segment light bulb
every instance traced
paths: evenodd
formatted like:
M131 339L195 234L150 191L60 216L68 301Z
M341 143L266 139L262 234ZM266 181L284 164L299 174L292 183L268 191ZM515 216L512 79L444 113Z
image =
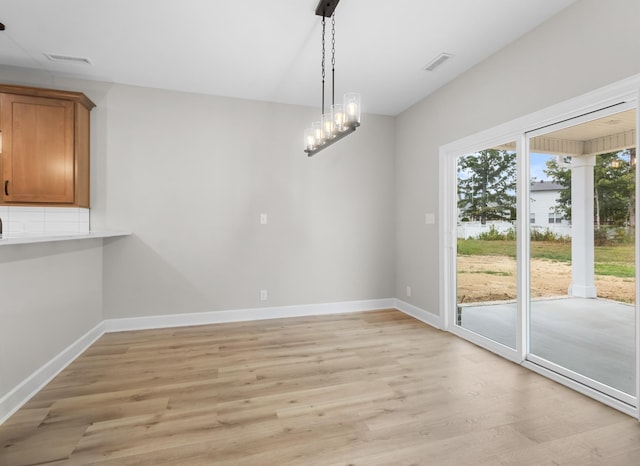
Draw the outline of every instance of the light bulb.
M331 106L332 114L333 115L334 129L336 134L344 131L345 117L343 110L343 106L340 104L336 104Z
M344 107L346 115L345 118L346 118L345 123L347 127L359 125L360 121L361 106L360 105L360 95L353 93L349 93L344 95Z
M316 145L315 146L315 141L314 128L307 128L304 132L304 143L307 151L308 150L314 150Z
M333 118L331 113L326 113L322 115L322 119L323 131L326 139L332 139L335 135L334 125Z
M315 142L315 146L323 144L325 139L324 134L322 123L319 121L312 123L312 127L314 131L314 136Z

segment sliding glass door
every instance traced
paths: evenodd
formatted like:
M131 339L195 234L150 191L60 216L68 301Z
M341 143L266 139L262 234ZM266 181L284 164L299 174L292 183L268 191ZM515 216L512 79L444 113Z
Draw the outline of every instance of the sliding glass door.
M636 277L635 267L636 191L636 111L634 107L615 111L607 110L561 123L528 134L530 172L529 239L530 288L529 351L528 360L627 403L633 404L636 391L635 303Z
M636 161L637 127L637 99L632 97L625 103L614 103L608 107L571 118L557 118L561 122L530 131L514 131L512 126L501 141L493 131L483 139L491 143L475 146L471 140L463 140L442 149L444 189L442 243L443 284L442 303L447 312L444 324L447 329L460 336L628 413L639 413L637 397L639 330L636 292L639 288L636 266L639 262L636 240L638 194Z
M508 142L458 157L456 163L457 168L456 187L457 196L456 259L456 328L515 351L516 345L517 299L516 220L516 189L517 179L515 142Z

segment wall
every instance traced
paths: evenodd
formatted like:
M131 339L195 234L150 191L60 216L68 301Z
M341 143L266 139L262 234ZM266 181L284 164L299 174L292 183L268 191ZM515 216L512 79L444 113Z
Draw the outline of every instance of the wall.
M38 244L0 246L0 422L13 406L13 399L2 400L26 379L102 321L102 239Z
M633 58L640 56L640 43L637 39L637 20L640 16L640 3L636 0L581 0L397 117L396 159L397 271L396 296L420 308L436 314L440 313L439 292L440 281L438 241L438 225L426 225L424 220L426 212L439 212L438 150L440 146L636 74L640 73L640 61ZM407 284L412 287L412 297L404 297Z
M56 364L44 367L103 321L102 302L103 264L102 239L64 242L6 246L0 246L0 421L36 387L55 372ZM102 83L90 83L65 79L56 79L43 72L0 66L0 82L85 91L93 98L100 97L110 85ZM12 208L18 215L11 215L19 224L8 225L10 230L30 230L41 227L44 232L48 210L41 215L26 214L18 208ZM73 220L78 228L86 226L86 220L77 209L69 209L67 213L48 219L55 221L47 229L67 229L74 211L76 216ZM92 151L105 153L98 143L96 128L100 123L100 118L93 120ZM9 217L6 207L3 215ZM22 385L29 378L30 384Z
M303 153L303 128L317 117L317 109L165 91L54 77L40 71L0 67L0 82L84 91L98 106L92 111L91 134L91 228L97 230L108 228L134 231L132 238L85 241L2 247L0 256L0 421L22 398L32 384L15 392L20 384L105 319L114 318L386 298L393 297L395 277L394 181L394 119L364 114L362 127L353 135L310 159ZM259 225L260 213L268 213L268 225ZM268 301L258 301L261 289L268 289Z
M335 302L393 297L395 278L394 245L394 123L391 117L364 115L362 128L342 141L309 159L303 151L303 132L319 110L302 107L115 85L97 106L105 110L107 152L105 176L104 222L109 226L134 231L132 238L105 242L104 318L115 318ZM268 301L259 301L259 290L268 290ZM260 225L260 213L268 214L268 224Z

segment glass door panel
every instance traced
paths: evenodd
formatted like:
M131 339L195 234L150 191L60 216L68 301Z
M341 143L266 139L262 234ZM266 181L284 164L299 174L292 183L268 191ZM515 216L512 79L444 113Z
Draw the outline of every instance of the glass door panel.
M516 144L513 142L457 157L457 245L456 268L456 300L457 304L456 325L514 350L516 346L517 286L516 243Z
M635 302L636 152L635 143L636 109L615 112L608 112L563 123L529 135L530 208L530 284L529 359L548 368L631 404L635 395Z

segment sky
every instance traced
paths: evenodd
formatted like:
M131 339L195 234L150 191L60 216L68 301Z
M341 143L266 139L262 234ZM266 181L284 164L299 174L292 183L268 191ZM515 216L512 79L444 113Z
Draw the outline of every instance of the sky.
M539 181L541 180L550 181L549 177L542 171L546 168L545 162L555 158L555 156L551 156L547 154L530 153L530 177L535 179Z
M530 177L540 181L540 180L551 181L550 178L542 171L546 168L545 161L555 159L555 156L546 154L530 153ZM464 179L470 176L466 173L458 173L459 178Z

